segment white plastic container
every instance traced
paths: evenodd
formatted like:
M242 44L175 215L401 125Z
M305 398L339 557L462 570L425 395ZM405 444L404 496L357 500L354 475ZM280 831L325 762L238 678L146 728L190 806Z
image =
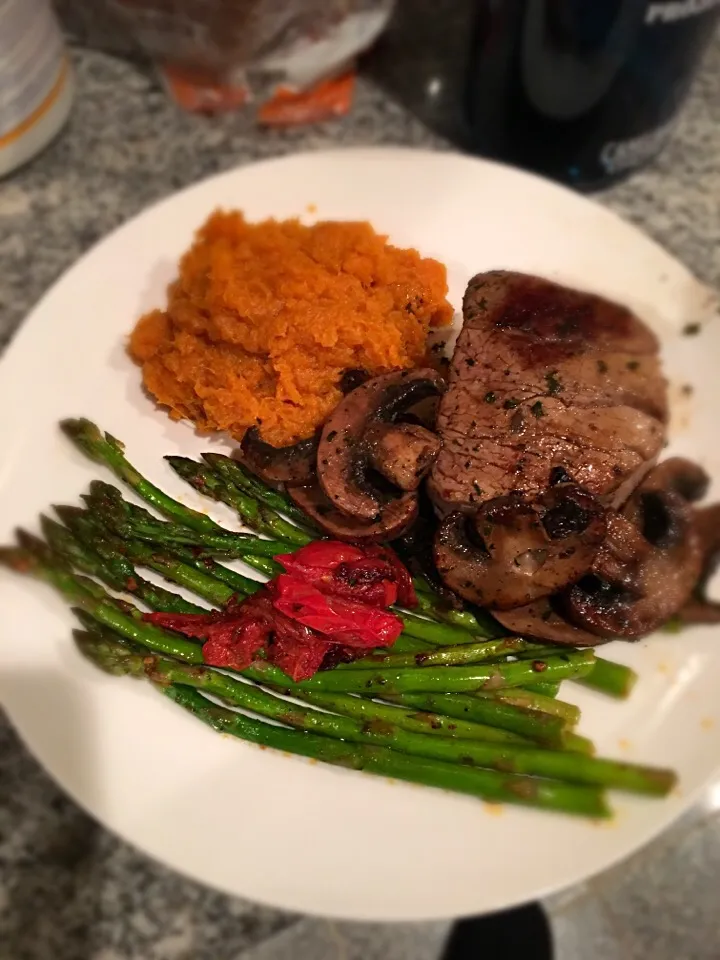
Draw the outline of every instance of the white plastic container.
M0 176L5 175L30 159L47 145L62 127L70 111L73 95L72 72L60 28L48 0L0 0Z

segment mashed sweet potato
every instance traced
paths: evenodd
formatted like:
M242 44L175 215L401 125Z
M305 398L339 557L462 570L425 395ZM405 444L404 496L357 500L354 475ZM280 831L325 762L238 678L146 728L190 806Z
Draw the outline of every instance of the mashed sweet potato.
M346 369L363 368L374 374L421 364L426 356L428 328L448 324L453 312L447 301L446 267L434 260L422 258L416 251L392 247L365 222L325 222L307 227L294 220L248 223L240 212L218 212L212 214L179 264L179 275L169 288L167 309L151 311L140 319L130 338L130 354L142 366L145 388L178 419L187 417L205 431L223 430L239 439L250 425L258 425L264 440L279 446L310 436L339 400L338 380Z

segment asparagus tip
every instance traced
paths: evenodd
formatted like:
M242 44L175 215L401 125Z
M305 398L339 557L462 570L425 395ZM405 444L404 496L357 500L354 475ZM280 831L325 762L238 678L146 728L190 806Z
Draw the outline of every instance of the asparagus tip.
M201 453L201 459L211 466L224 463L231 458L216 452L209 451Z
M97 624L78 618L90 628L85 630L74 629L73 638L76 646L83 657L104 672L114 676L127 676L142 677L145 673L145 662L143 657L132 650L128 645L113 637L106 631L98 629ZM79 615L77 608L74 612Z
M37 561L43 561L48 562L51 558L51 551L47 544L40 538L21 528L16 529L16 537L19 547L24 551L36 558Z
M68 531L57 521L48 515L43 513L41 513L39 517L39 521L41 529L46 540L50 541L51 537L58 533L67 533Z
M76 506L59 504L60 505L52 505L52 509L66 527L70 527L75 520L85 515L85 509Z
M38 566L37 558L28 552L18 547L17 546L0 546L0 565L19 573L26 574L32 573Z
M639 679L639 675L632 669L628 668L626 675L625 684L621 694L622 698L624 699L629 697Z
M103 433L95 423L86 418L68 418L60 421L60 428L67 438L91 459L97 462L104 462L104 447L109 447L121 454L124 450L124 444L108 433Z
M122 492L119 488L108 482L98 479L93 479L89 486L89 494L93 497L105 497L114 500L122 500Z
M166 455L164 458L173 471L183 479L196 486L199 482L198 469L202 466L189 458L176 455Z
M86 418L68 418L61 421L59 425L61 430L70 441L82 448L84 452L92 455L93 445L103 441L102 433L96 424Z

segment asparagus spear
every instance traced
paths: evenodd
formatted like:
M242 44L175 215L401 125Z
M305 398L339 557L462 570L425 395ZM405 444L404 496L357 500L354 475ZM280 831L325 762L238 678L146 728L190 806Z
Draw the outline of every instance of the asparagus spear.
M630 668L624 665L596 656L595 665L589 673L578 681L586 686L619 698L628 698L638 678L636 673ZM548 644L547 642L527 641L527 647L523 650L518 649L513 655L519 658L525 658L549 655L558 649L558 645Z
M475 739L485 741L523 744L532 746L537 745L533 739L495 727L446 716L442 714L405 708L372 701L372 708L368 711L366 699L355 696L343 694L328 694L302 691L303 700L332 711L359 719L370 719L389 720L404 729L416 733L435 734L462 739ZM567 731L557 747L588 754L594 754L594 746L588 739ZM287 690L288 695L292 695L292 691Z
M159 657L145 657L129 652L124 644L105 638L99 640L83 637L78 640L82 654L111 671L124 670L135 677L143 670L150 679L165 689L188 686L289 726L330 741L351 741L354 753L361 752L365 745L382 748L399 758L412 747L417 752L412 755L425 759L424 749L438 755L428 757L437 761L456 761L456 754L481 746L504 751L509 745L490 746L469 741L457 741L408 733L388 723L373 725L301 707L247 684L212 670L187 666ZM601 802L601 795L595 791L585 792L586 787L577 787L572 791L562 782L540 781L505 771L497 772L472 768L477 789L493 791L487 798L517 803L522 797L522 786L527 789L534 805L545 805L537 794L538 784L551 784L555 788L551 808L574 810L578 804L587 804L596 809ZM462 765L447 763L448 769L465 770ZM586 760L575 755L558 753L559 757ZM542 757L550 751L528 751ZM400 741L404 748L394 754ZM206 699L207 709L214 706ZM243 714L229 714L237 719ZM645 782L638 778L638 782L645 786Z
M366 701L364 705L368 721L322 712L282 699L255 686L207 668L187 666L162 657L149 657L135 654L135 673L141 662L148 676L157 683L188 685L238 707L289 726L356 743L378 744L405 753L443 761L456 762L525 775L551 777L567 782L616 788L662 796L674 785L675 777L670 771L593 758L571 753L542 750L522 744L494 743L472 740L458 740L407 731L387 717L397 708L385 710L379 705ZM113 651L119 648L127 663L126 644L104 637L98 641L98 657L113 659ZM85 649L86 654L92 656L92 650Z
M382 695L406 692L473 692L484 689L495 692L501 688L520 686L537 675L538 661L531 662L518 661L509 663L462 667L386 669L322 672L298 685L303 689L338 692L376 693ZM543 676L560 679L581 675L589 670L595 660L591 651L573 651L542 661ZM556 702L547 698L551 704Z
M523 689L541 694L550 698L554 698L558 695L561 683L559 680L554 682L534 682L526 684Z
M508 705L492 699L477 698L469 695L434 693L403 693L399 694L382 694L383 698L392 703L410 707L427 712L437 712L447 716L476 723L485 724L513 732L549 746L561 746L568 729L566 721L557 716Z
M212 557L202 553L195 552L190 548L176 547L170 553L186 564L211 575L231 587L235 593L248 595L253 593L262 586L262 582L245 576L230 568L218 562Z
M595 666L586 676L578 679L583 685L607 694L621 698L628 698L637 680L637 675L631 668L596 656ZM412 612L402 611L406 632L437 645L449 644L453 645L477 643L477 637L493 636L493 629L487 626L482 629L435 633L434 624ZM502 635L494 639L498 644L499 656L503 655L502 645L504 640L513 647L504 652L520 659L535 659L551 655L566 648L556 644Z
M262 539L253 534L239 533L223 530L220 534L197 531L179 524L158 520L139 507L124 500L116 487L93 480L89 494L83 497L89 509L119 536L128 539L134 538L165 546L187 546L201 548L209 552L221 554L229 558L243 559L250 551L254 555L270 557L293 550L293 546L284 541Z
M284 572L280 564L270 557L262 556L255 554L246 554L239 558L249 566L270 578Z
M390 723L410 732L450 737L459 739L534 745L532 739L496 727L445 716L439 713L418 711L349 695L303 691L301 695L303 700L332 712L370 723ZM294 695L293 690L285 689L286 694Z
M277 512L286 516L298 526L305 529L315 537L323 536L311 519L285 494L269 486L247 470L241 463L234 459L218 453L203 453L202 458L215 473L250 496L264 503Z
M128 587L128 581L132 581L135 572L131 565L123 563L121 558L116 562L108 563L88 546L80 541L70 530L46 515L40 514L40 526L50 549L57 557L84 574L96 576L110 588L119 591L125 591Z
M112 562L125 559L130 577L136 575L132 564L139 564L160 573L167 579L192 591L215 606L223 606L238 592L217 578L212 567L199 569L189 565L174 557L159 553L147 544L133 539L120 539L105 531L82 510L60 506L54 508L59 516L88 544L95 550L104 561ZM249 581L255 587L255 581Z
M494 632L488 631L486 627L474 613L467 609L456 609L446 604L436 593L417 588L418 582L417 578L413 578L413 583L416 589L417 605L414 610L443 622L459 627L475 636L496 636Z
M516 655L512 645L528 643L520 638L509 637L477 644L464 644L456 648L448 647L433 648L413 637L407 636L407 626L405 634L401 635L390 650L375 651L367 657L336 667L335 670L366 670L371 666L402 668L408 666L424 667L458 665L463 663L496 662L497 656L502 653ZM542 712L550 711L575 723L579 716L578 707L561 702L549 706L548 701L559 693L560 682L551 682L525 682L520 689L503 688L495 692L483 692L482 696L494 699L502 697L510 704ZM575 736L575 747L584 752L591 752L590 741ZM560 649L556 646L547 652L555 653ZM477 650L480 654L475 658Z
M68 419L61 422L60 427L64 434L90 459L107 467L120 479L131 487L141 497L163 514L192 529L213 534L224 533L223 529L206 515L189 508L171 498L144 477L129 463L124 454L124 445L108 433L103 434L97 426L86 418Z
M32 542L37 539L20 532L21 547L0 547L0 564L8 567L19 573L33 576L53 586L72 604L82 609L98 622L114 630L122 636L160 653L194 664L203 663L202 648L197 644L157 628L130 615L98 584L74 574L43 553L44 544Z
M307 545L313 538L263 503L251 497L206 465L187 458L176 456L166 456L165 459L174 471L200 493L216 501L225 503L237 512L242 522L254 530L299 546Z
M163 693L218 731L290 753L306 756L339 766L468 794L494 802L510 802L597 818L611 816L602 793L593 788L559 783L549 780L501 774L497 772L467 768L460 765L404 755L384 747L353 744L268 724L218 706L190 688L175 685L161 688Z
M207 609L190 602L178 595L152 583L139 576L133 566L122 556L116 555L105 560L89 546L83 543L72 534L70 530L46 516L41 516L41 527L50 547L73 566L83 573L96 576L112 589L133 594L152 608L178 613L206 613Z
M580 718L580 711L577 706L525 689L514 688L510 689L504 688L493 691L477 690L474 695L480 698L491 698L505 704L558 716L571 725L577 724Z
M430 642L436 645L457 645L467 643L477 643L479 638L484 638L482 632L468 629L449 623L443 623L441 627L437 630L437 620L429 620L428 617L435 617L435 604L430 604L424 612L423 616L408 610L402 609L400 613L406 625L406 630L411 635ZM440 619L443 614L438 614L436 619Z
M528 642L516 636L494 640L463 644L455 646L442 646L432 650L422 650L415 652L396 652L395 647L391 653L373 653L366 657L343 666L343 669L370 669L376 666L384 668L421 667L429 667L472 664L499 660L502 657L513 654L516 649L522 649ZM416 621L405 621L405 633L415 637L414 629ZM432 628L438 625L429 624Z
M584 677L579 678L579 682L588 687L618 698L628 698L639 676L629 667L601 658L596 657L595 667Z
M194 467L201 467L203 477L206 471L221 481L224 488L222 499L232 507L237 497L253 500L258 505L259 515L272 527L266 532L279 538L301 546L308 544L319 535L317 531L307 531L302 523L298 524L297 520L290 521L266 501L273 498L269 490L263 486L259 481L255 484L247 485L255 492L251 493L243 485L234 482L238 471L231 466L234 462L228 457L213 453L203 454L204 464L193 464ZM296 506L294 514L305 518L305 524L310 519ZM182 467L176 466L171 461L171 466L182 476ZM284 501L290 499L279 494L275 494ZM185 469L190 470L189 464L193 462L188 460Z

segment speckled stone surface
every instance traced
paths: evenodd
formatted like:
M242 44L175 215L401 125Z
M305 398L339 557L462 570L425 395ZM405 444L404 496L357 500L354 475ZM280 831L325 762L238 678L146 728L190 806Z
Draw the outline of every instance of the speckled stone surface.
M106 833L62 795L28 755L0 715L0 960L341 960L438 960L447 928L444 924L383 926L333 923L297 917L221 896L169 872ZM100 53L78 52L76 58L79 97L66 133L35 161L0 184L0 346L9 339L29 309L54 279L97 239L149 203L198 178L249 160L281 153L340 144L413 144L444 149L447 144L371 83L361 82L352 116L322 128L260 134L239 115L216 120L184 116L169 105L150 72ZM716 790L667 835L617 869L547 902L556 941L556 960L718 960L720 950L720 790ZM660 240L708 282L720 286L720 40L716 40L671 145L652 168L598 197Z

